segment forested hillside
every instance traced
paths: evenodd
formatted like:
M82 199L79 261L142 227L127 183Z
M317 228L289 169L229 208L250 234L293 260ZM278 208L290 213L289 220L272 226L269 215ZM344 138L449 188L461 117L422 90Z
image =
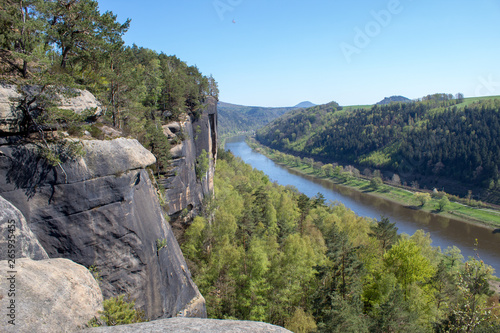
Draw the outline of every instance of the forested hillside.
M222 102L218 102L219 123L219 135L228 135L240 132L244 132L256 130L266 125L275 119L290 111L302 108L313 106L314 104L308 101L304 101L292 107L269 107L247 106L233 104Z
M392 103L388 105L375 105L368 109L361 109L346 111L334 103L298 111L281 118L257 132L256 138L262 143L276 149L302 156L308 156L327 163L353 164L357 166L399 174L403 180L409 183L417 180L423 185L438 187L443 178L465 185L459 195L474 187L495 191L500 187L498 166L500 162L500 99L493 98L471 101L442 94L437 94L412 103Z
M480 260L472 257L464 266L460 250L455 247L443 250L432 247L429 235L419 231L411 236L406 235L398 236L396 226L385 218L375 222L358 216L340 204L327 204L321 194L309 199L292 187L284 187L271 182L263 172L255 170L228 152L220 152L215 181L215 197L206 207L203 215L197 217L185 233L182 247L195 280L206 300L209 318L233 318L264 321L284 326L295 332L363 332L495 332L499 328L497 320L487 308L498 299L491 298L487 278L492 271Z
M219 134L221 135L234 134L240 132L252 131L260 128L289 111L294 109L294 107L287 107L277 108L267 107L247 106L231 104L230 103L218 102L219 124Z
M165 167L169 152L169 143L160 125L165 122L178 119L182 115L199 116L208 95L217 98L218 93L216 81L211 77L203 76L195 66L190 66L176 57L137 46L125 46L121 36L129 29L130 20L120 24L112 12L100 13L97 1L91 0L11 1L3 1L0 13L0 83L17 86L21 95L19 106L23 113L21 121L23 134L61 129L77 136L87 129L94 137L102 138L101 125L106 124L112 126L126 134L134 135L157 156L159 169ZM97 122L94 115L76 115L56 108L58 99L78 93L71 88L87 89L103 103L104 113Z

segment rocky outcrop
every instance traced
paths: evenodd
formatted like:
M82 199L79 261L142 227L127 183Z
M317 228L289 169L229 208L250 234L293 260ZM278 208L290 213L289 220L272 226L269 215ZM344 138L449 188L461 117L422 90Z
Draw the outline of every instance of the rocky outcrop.
M203 332L204 333L240 333L244 332L253 333L266 333L270 332L281 333L290 333L292 332L282 327L277 326L260 322L229 320L202 319L192 318L171 318L142 323L110 327L106 327L94 328L82 331L82 333L107 333L105 332L122 333L153 332L172 333L182 332L187 333Z
M18 109L13 101L17 99L21 96L17 91L16 87L11 85L0 84L0 134L3 132L7 133L18 132L20 124L20 120L22 117L22 112Z
M18 101L21 97L16 86L0 83L0 135L11 134L20 132L22 120L23 118L21 110L17 107ZM98 115L102 113L101 103L87 90L73 89L72 97L59 96L53 97L59 100L58 107L62 109L71 110L78 114L82 113L85 111L91 111L94 115ZM25 89L29 90L33 90L37 88L30 87Z
M0 253L0 260L4 260L22 258L30 258L36 260L49 259L47 254L29 227L23 214L9 202L0 196L0 249L3 249Z
M180 315L206 316L205 303L192 279L180 249L169 225L163 215L149 174L145 167L155 162L155 157L135 140L122 138L103 141L95 140L81 141L85 155L74 160L68 160L59 167L52 167L43 161L33 146L11 142L0 146L0 195L19 209L26 218L29 226L47 253L52 258L67 258L87 267L94 265L102 278L101 287L105 298L122 294L129 294L150 319Z
M29 259L17 259L15 263L15 273L9 273L8 261L0 261L0 269L5 273L0 281L0 288L2 292L0 299L0 306L2 310L2 319L0 323L0 332L37 332L41 333L64 332L73 332L87 324L94 316L98 316L102 308L103 297L97 283L89 271L84 267L66 259L52 259L37 261ZM14 290L8 293L2 291Z
M170 172L166 179L161 181L160 184L165 190L165 194L168 204L167 210L169 215L174 218L182 211L192 211L201 206L203 198L213 192L213 178L215 163L217 156L217 108L215 99L210 99L207 103L206 108L198 119L193 119L187 116L181 122L173 122L163 126L165 135L170 139L172 145L171 154L173 159ZM204 151L209 159L209 166L207 172L202 177L201 181L197 179L196 172L196 163Z
M75 96L71 97L67 97L61 96L58 108L62 109L71 110L77 114L81 114L86 111L92 111L94 114L99 115L102 113L102 108L101 103L97 100L93 94L86 90L74 89Z

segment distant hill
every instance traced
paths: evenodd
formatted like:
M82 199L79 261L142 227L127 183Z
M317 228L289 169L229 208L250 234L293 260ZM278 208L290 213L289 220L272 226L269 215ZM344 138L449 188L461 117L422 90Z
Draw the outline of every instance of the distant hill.
M307 108L317 105L309 101L304 101L300 103L296 105L295 104L295 108Z
M386 97L381 101L375 104L380 105L386 105L391 103L392 102L401 102L405 103L407 102L411 102L411 99L409 99L403 96L393 96L389 97Z
M306 108L315 104L307 101L292 107L271 107L249 106L240 105L222 102L218 102L218 131L219 135L223 135L246 131L256 130L266 125L275 119L290 111L301 108Z
M500 135L500 100L493 97L468 99L456 98L449 94L433 94L409 103L393 103L360 108L343 108L334 102L305 109L298 109L290 112L257 131L256 139L263 144L280 151L302 157L311 157L324 163L336 163L355 166L361 170L380 170L391 177L396 172L401 180L408 183L417 182L421 186L429 188L446 186L447 192L463 196L472 190L484 200L494 203L500 203L500 181ZM393 101L409 101L404 98L393 99Z
M219 135L223 135L247 131L256 130L266 125L273 120L296 108L297 107L270 107L248 106L239 105L222 102L218 102L218 131Z

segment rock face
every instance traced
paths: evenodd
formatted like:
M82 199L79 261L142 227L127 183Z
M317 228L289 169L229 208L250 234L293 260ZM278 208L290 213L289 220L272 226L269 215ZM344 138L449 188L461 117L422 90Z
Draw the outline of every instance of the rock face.
M87 267L94 265L102 278L101 287L105 298L122 294L129 294L150 319L183 315L206 317L205 302L192 280L180 249L170 227L163 215L149 174L145 167L155 162L155 157L135 140L122 138L108 141L89 140L81 142L86 156L62 164L62 168L47 165L32 146L12 143L0 145L0 195L20 210L26 218L29 226L50 258L67 258Z
M66 259L52 259L36 261L29 259L17 259L15 265L15 274L6 273L0 281L0 285L2 292L0 299L0 305L2 309L2 319L0 323L0 332L38 332L42 333L63 332L72 332L85 325L102 310L103 298L97 282L86 268ZM0 269L5 273L8 269L8 261L0 261ZM14 295L5 293L3 291L12 290L13 285L15 290Z
M10 85L0 84L0 133L5 132L17 132L19 128L19 119L21 119L21 111L16 108L12 101L20 97L20 95L16 90L15 86Z
M49 259L47 254L29 227L23 214L9 202L0 196L0 249L3 249L0 253L0 260L4 260L22 258L30 258L36 260ZM9 248L9 243L11 244Z
M15 106L17 105L15 101L21 97L21 95L17 90L15 85L0 84L0 134L7 133L17 133L20 131L20 127L22 116L22 112ZM76 96L68 98L60 96L59 108L64 109L71 110L78 114L80 114L87 110L92 110L94 114L99 115L102 111L101 104L89 91L83 90L75 89Z
M265 333L269 332L284 333L290 333L292 332L282 327L272 325L260 322L228 320L202 319L190 318L171 318L136 324L108 327L93 328L81 332L98 333L112 332L115 333L134 333L138 332L161 333L175 333L179 332L190 333L200 332L207 333L238 333L242 332L255 333Z
M217 105L215 99L210 99L205 110L199 119L193 119L186 117L182 122L174 122L164 126L164 132L171 140L173 147L171 150L172 158L172 170L167 178L159 183L165 190L165 194L168 204L168 213L173 219L184 210L191 211L201 205L203 197L213 192L213 178L215 163L217 156ZM196 172L197 158L198 160L205 150L209 159L209 167L207 173L202 177L201 182L197 179ZM174 145L179 137L185 138L182 143Z
M68 98L61 97L59 108L69 110L71 110L76 113L79 114L87 110L93 110L94 113L100 115L102 112L101 103L97 100L93 94L86 90L75 89L77 96L72 97Z

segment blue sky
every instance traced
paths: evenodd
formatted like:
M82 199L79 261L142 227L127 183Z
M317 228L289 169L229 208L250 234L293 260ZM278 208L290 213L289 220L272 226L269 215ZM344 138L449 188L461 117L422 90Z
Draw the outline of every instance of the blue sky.
M190 65L196 65L205 76L212 74L219 84L221 101L245 105L274 106L290 106L306 100L319 104L335 101L342 105L373 104L387 96L398 95L415 98L434 93L462 93L468 97L500 94L500 0L351 0L140 0L98 0L101 11L110 10L117 15L120 22L131 17L131 27L124 37L127 45L135 44L178 57Z

